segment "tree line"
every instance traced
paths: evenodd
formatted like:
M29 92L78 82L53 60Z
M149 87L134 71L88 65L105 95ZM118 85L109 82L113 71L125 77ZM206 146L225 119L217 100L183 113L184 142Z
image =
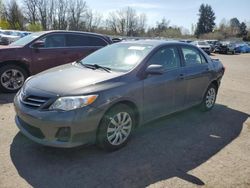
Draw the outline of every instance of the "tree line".
M215 21L216 17L214 12L211 6L209 5L202 4L200 7L199 12L199 19L195 30L195 34L197 37L206 38L214 38L221 39L230 38L234 37L243 38L243 40L250 40L250 36L248 30L247 32L247 27L245 22L240 22L236 17L232 18L228 21L225 20L227 19L223 19L219 25L220 26L216 26Z
M240 22L237 18L233 18L228 22L225 21L218 26L215 23L215 14L211 6L203 4L200 6L199 13L199 19L196 25L192 27L193 33L190 33L187 29L177 26L170 26L170 21L164 18L160 19L152 28L147 25L147 18L146 14L142 13L139 14L134 8L127 7L109 12L104 20L103 15L91 9L84 0L13 0L4 3L0 0L0 28L5 29L27 30L31 31L50 30L73 30L80 31L95 32L112 35L128 36L149 37L183 38L197 37L200 38L216 38L221 39L229 37L241 37L247 39L248 36L250 39L246 24L244 22Z

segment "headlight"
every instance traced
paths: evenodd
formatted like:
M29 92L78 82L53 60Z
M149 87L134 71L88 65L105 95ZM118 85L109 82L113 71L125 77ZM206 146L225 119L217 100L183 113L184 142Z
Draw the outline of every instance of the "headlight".
M79 108L83 108L81 107L87 106L91 104L95 101L98 96L99 95L90 95L86 96L75 96L61 97L56 100L50 107L49 109L52 110L61 110L66 111L73 110Z

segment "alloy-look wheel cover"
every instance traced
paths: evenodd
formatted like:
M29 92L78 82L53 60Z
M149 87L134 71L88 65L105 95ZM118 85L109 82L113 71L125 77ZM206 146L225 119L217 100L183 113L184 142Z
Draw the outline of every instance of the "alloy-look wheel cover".
M208 108L212 108L215 102L216 94L216 90L214 88L210 88L207 93L206 98L206 107Z
M16 69L9 69L2 73L0 80L1 82L1 85L5 88L9 90L16 90L22 87L23 84L25 79L23 73L20 71Z
M129 114L130 113L124 112L119 112L111 118L110 119L107 130L107 138L108 142L112 145L117 146L125 142L129 136L132 128L132 119Z

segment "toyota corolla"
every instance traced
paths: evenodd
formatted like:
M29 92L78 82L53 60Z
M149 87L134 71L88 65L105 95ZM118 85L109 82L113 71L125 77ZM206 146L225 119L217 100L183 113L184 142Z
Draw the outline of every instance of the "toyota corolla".
M132 131L143 124L152 120L199 104L203 111L211 110L215 103L217 94L224 71L224 67L220 61L211 59L208 55L198 48L187 43L146 40L140 41L122 42L111 45L99 50L79 61L50 69L27 79L24 85L16 95L14 102L16 113L16 123L21 132L30 139L40 144L57 147L72 147L87 144L95 143L107 150L115 150L125 145L131 136Z

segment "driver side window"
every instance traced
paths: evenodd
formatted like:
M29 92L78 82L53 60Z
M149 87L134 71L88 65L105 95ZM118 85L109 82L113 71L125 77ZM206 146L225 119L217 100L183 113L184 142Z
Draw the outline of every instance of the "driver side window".
M43 48L56 48L65 47L65 35L63 34L51 34L53 35L48 35L43 38L39 40L39 42L43 42L44 46Z
M164 47L160 49L150 58L149 62L149 66L151 64L155 64L162 65L164 68L164 70L174 69L180 67L180 59L179 54L177 48L173 47Z

